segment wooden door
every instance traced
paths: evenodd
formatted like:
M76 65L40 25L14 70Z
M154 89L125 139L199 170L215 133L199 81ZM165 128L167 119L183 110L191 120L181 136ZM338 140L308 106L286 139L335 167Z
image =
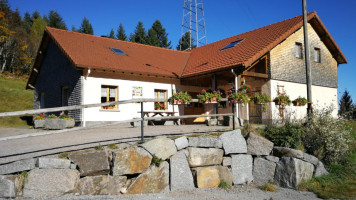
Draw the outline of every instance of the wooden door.
M249 102L249 123L252 124L252 123L255 124L261 124L262 122L262 105L253 103L252 101L250 104Z

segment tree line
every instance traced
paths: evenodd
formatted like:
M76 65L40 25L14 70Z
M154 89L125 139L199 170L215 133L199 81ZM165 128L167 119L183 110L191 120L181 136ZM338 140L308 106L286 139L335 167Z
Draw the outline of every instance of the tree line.
M344 118L349 120L353 119L354 121L356 118L356 103L353 103L351 96L347 90L346 89L340 99L339 104L339 115Z
M62 17L56 10L50 10L48 14L41 15L38 11L35 11L31 14L27 11L22 18L17 8L15 11L11 10L7 0L0 0L0 74L7 72L17 76L29 74L35 58L46 26L66 30L68 30L67 26ZM148 30L146 31L142 22L139 21L133 33L127 35L121 22L116 32L116 34L113 28L106 37L119 40L128 41L170 49L172 48L171 42L168 38L168 34L160 21L156 20ZM94 30L88 18L84 17L79 28L71 27L71 30L82 33L94 35ZM190 34L187 32L179 41L178 45L176 47L177 50L185 50L189 48L190 38Z

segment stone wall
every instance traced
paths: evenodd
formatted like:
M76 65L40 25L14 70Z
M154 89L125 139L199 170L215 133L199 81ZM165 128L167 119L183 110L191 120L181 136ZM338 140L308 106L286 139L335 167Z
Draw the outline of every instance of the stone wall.
M282 187L295 188L303 181L327 173L322 163L315 157L294 149L279 147L274 147L273 143L254 133L250 133L245 139L239 130L218 134L204 135L200 137L181 137L173 139L163 137L154 139L140 145L119 144L117 149L73 152L65 158L36 158L18 161L0 166L0 197L12 198L21 196L25 198L51 198L63 195L116 195L146 193L156 193L168 191L187 191L197 188L216 188L223 181L230 186L253 183L257 185L261 185L271 181Z

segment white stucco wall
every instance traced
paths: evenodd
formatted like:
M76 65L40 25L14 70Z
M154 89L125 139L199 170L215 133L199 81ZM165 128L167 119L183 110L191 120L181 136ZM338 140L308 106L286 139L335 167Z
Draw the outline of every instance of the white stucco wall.
M331 106L333 107L333 111L332 116L337 117L338 110L337 95L337 88L333 88L317 86L312 86L312 99L313 105L312 103L314 109L322 109ZM274 99L277 95L278 85L283 85L286 93L292 101L300 96L307 98L306 84L302 84L283 81L275 80L270 80L271 90L271 99ZM291 103L291 106L286 106L285 113L285 117L291 117L291 119L302 119L306 116L307 110L307 105L303 106L293 106ZM271 102L272 112L272 119L279 119L279 111L278 106Z
M175 86L174 84L137 81L116 79L88 77L86 80L83 77L83 104L101 103L101 85L118 86L118 100L132 100L132 90L134 86L138 87L142 87L143 94L143 98L154 98L154 89L166 90L169 98L172 94L172 90L175 90ZM124 104L119 106L118 110L101 110L100 107L89 108L83 109L83 122L102 121L115 121L126 120L131 119L135 117L140 117L140 104ZM154 111L154 105L153 101L148 103L144 103L144 111ZM173 111L173 106L168 104L168 111ZM178 113L178 106L175 106L174 111Z

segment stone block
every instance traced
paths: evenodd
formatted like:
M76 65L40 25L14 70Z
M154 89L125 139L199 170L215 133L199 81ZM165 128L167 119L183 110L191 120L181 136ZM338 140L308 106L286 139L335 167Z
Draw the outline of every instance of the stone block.
M44 128L45 126L45 120L34 120L34 128L36 129L40 128Z
M303 153L303 160L312 164L315 166L317 166L319 162L319 159L312 155L305 153Z
M36 198L34 199L43 198L51 198L74 192L77 184L79 180L79 173L77 170L65 169L32 169L28 174L27 180L24 187L23 193L23 197L28 198Z
M288 188L297 189L297 186L303 181L307 181L311 179L313 177L314 165L296 158L290 157L282 157L278 163L275 172L274 180L275 184L276 184L282 187Z
M233 176L231 170L227 167L221 166L217 166L217 167L219 171L220 182L221 181L225 181L228 185L232 186L233 180Z
M192 147L205 147L218 148L222 148L222 144L221 140L217 137L190 137L188 138L189 142L189 146Z
M4 176L0 175L0 198L15 198L16 196L16 189L14 179L13 180L12 176Z
M51 130L58 130L65 129L67 125L65 120L57 118L55 119L45 119L45 128Z
M231 166L233 178L233 182L235 185L242 184L248 184L253 181L252 168L253 163L253 159L251 155L246 155L240 154L242 155L231 155L232 159L232 164Z
M329 174L329 173L325 168L324 164L323 164L320 160L316 166L314 174L314 177L318 177Z
M197 187L200 188L217 188L220 183L219 171L216 166L211 166L207 167L203 167L193 168L192 170L194 175L195 175Z
M278 163L279 161L279 157L273 156L265 156L265 159L273 162Z
M123 187L124 189L127 180L127 176L88 176L79 180L78 187L77 185L76 193L78 193L81 195L120 195L120 192Z
M236 153L247 153L247 146L246 141L242 135L241 134L241 130L237 129L237 130L226 132L219 136L219 137L222 142L223 147L225 154L226 155Z
M169 186L169 166L168 162L163 162L159 167L152 165L148 170L141 174L135 179L133 180L131 184L127 189L127 194L132 194L153 193L158 193L164 191L166 191Z
M232 162L232 161L231 157L223 157L223 166L230 167Z
M152 158L151 154L142 148L133 146L117 152L114 152L114 157L115 157L113 169L113 175L117 175L134 174L141 173L149 168Z
M154 155L163 160L166 160L177 152L177 148L174 141L168 138L163 137L161 138L157 138L144 143L142 146L144 148L153 155Z
M302 151L289 148L285 147L274 147L273 150L273 154L274 156L283 157L291 157L296 158L303 159L303 153Z
M38 158L37 163L37 167L43 169L69 169L71 164L70 160L66 159L48 158L40 157L42 158Z
M175 145L176 145L178 151L187 147L188 147L188 143L189 145L187 137L183 136L181 137L180 137L174 140L175 141Z
M257 133L250 132L247 141L247 154L254 155L268 155L271 153L274 144L272 142L261 136L256 134Z
M190 167L196 167L214 165L219 165L222 163L223 155L223 151L222 149L210 148L198 148L190 147L187 149L189 153L188 160L188 162Z
M80 176L93 176L104 175L108 175L110 171L109 159L107 151L103 150L102 151L82 152L73 153L69 155L69 159L79 168Z
M18 161L11 163L3 165L0 165L0 175L16 173L24 171L28 171L31 170L35 168L36 162L37 159L31 158L32 159L27 159Z
M254 160L253 171L253 175L254 183L256 183L258 185L262 185L266 183L267 182L273 182L274 178L275 169L276 167L276 163L271 161L266 160L262 158L255 158Z
M179 151L174 155L170 158L170 184L171 191L186 191L191 190L195 188L194 185L193 177L187 161L187 157L183 151Z

